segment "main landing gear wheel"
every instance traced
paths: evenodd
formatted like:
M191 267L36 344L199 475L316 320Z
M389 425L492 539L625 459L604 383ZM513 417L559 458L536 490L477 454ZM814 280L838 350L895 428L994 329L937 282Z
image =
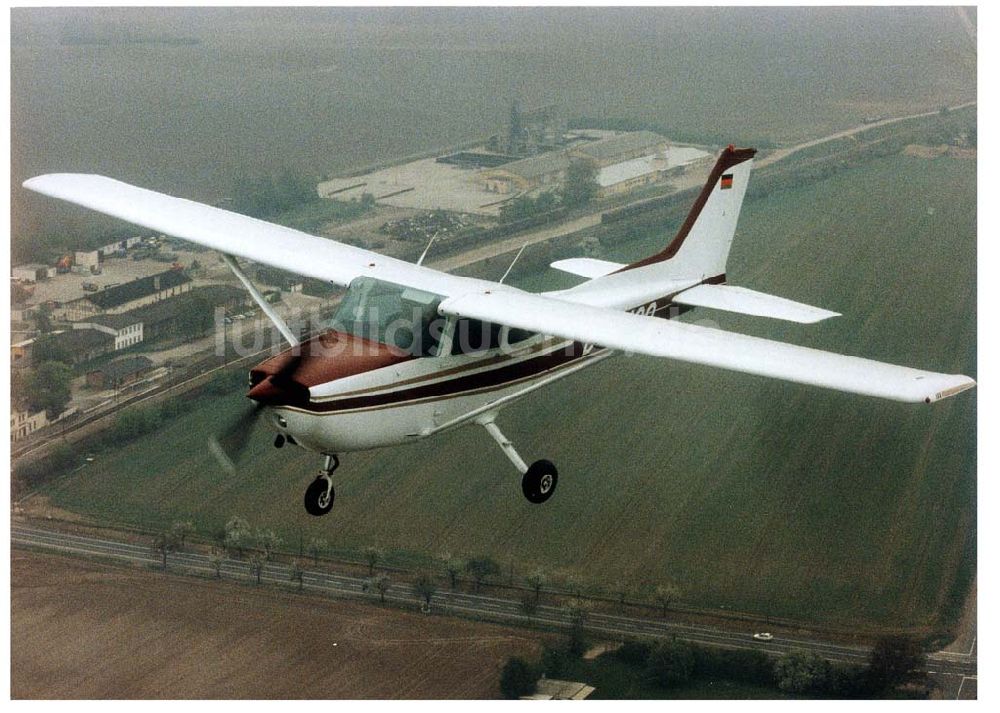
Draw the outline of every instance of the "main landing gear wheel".
M536 504L541 504L548 500L554 492L558 481L557 469L553 463L544 459L533 462L522 478L522 488L524 495L529 502Z
M310 484L305 493L304 500L305 509L310 515L317 516L321 516L327 514L332 508L335 497L335 492L327 476L320 476Z
M318 476L310 485L305 492L304 503L306 511L312 516L321 516L330 512L335 498L335 494L332 482L332 475L339 466L339 458L334 454L326 454L323 468Z

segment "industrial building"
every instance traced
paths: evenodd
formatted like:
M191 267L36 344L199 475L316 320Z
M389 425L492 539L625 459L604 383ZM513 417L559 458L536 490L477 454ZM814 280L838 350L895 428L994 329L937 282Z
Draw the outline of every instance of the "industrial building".
M487 192L502 194L516 194L536 189L555 188L561 186L571 159L568 152L552 152L509 163L494 169L487 169L479 174Z
M54 351L65 353L74 365L89 361L114 351L115 337L104 332L92 329L69 329L56 332L37 338L35 346L40 348L42 340L49 344Z
M668 142L663 136L647 131L621 134L593 141L583 141L563 150L545 153L479 172L480 180L486 191L500 194L513 195L536 190L554 189L561 186L568 166L575 160L591 161L598 170L599 197L627 192L639 186L661 181L668 165Z
M155 369L156 365L146 356L134 356L112 361L98 368L88 372L86 377L88 386L95 389L114 389L118 390L136 383Z
M518 101L513 101L506 133L492 136L486 147L495 153L516 157L530 156L557 149L565 143L566 122L561 116L555 105L548 105L521 112Z
M168 270L158 274L145 277L83 296L64 304L57 315L70 321L82 320L100 314L117 314L179 295L191 289L191 279L180 270Z
M132 313L98 315L72 324L74 329L93 329L114 336L114 351L120 350L139 343L143 341L143 321Z
M206 331L213 323L213 314L215 309L220 307L230 312L242 309L247 305L249 299L245 291L230 285L208 285L191 289L173 299L158 301L130 311L127 316L132 320L142 322L143 336L146 341L153 341L172 336L185 336ZM196 315L199 320L203 320L200 325L190 323L189 319L190 315Z
M29 283L33 283L39 280L55 277L57 271L55 267L51 267L46 265L33 263L16 266L12 268L12 280Z
M636 132L625 133L595 141L586 142L574 145L571 151L576 156L593 160L599 168L607 167L634 159L665 153L669 145L665 138L651 131L640 131Z

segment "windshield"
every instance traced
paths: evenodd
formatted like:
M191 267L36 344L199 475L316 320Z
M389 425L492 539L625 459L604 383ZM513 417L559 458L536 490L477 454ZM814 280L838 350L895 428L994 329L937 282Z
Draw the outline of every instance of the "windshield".
M396 347L416 356L435 356L446 320L437 313L442 296L367 277L361 277L352 281L332 321L331 328L370 340Z

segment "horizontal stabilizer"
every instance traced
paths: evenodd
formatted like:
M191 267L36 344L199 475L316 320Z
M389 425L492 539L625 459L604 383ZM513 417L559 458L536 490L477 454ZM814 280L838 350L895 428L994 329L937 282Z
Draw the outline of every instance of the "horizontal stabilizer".
M570 258L551 263L552 268L575 275L591 279L613 273L625 267L623 264L592 258Z
M673 301L680 304L710 308L731 312L801 323L815 323L841 314L765 293L735 286L702 284L682 292L674 297Z

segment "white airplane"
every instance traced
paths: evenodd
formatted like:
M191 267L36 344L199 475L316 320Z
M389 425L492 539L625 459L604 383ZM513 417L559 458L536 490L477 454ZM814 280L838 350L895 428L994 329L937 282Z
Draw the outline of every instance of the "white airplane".
M325 456L323 469L305 493L305 509L314 516L329 513L334 500L333 476L341 453L413 442L470 423L482 425L522 475L522 493L532 503L544 503L555 491L558 469L544 458L527 465L495 423L499 410L532 392L620 352L644 354L892 400L932 403L976 386L971 377L928 372L675 321L673 317L697 306L802 323L816 323L838 313L724 283L727 259L756 151L729 147L722 152L677 235L659 253L628 265L587 258L560 260L551 266L588 279L571 289L535 294L500 283L452 275L210 206L150 191L97 175L48 174L24 182L29 189L217 250L292 347L251 369L249 397L256 407L230 427L228 438L241 447L255 418L265 413L280 448L287 441ZM236 256L348 288L328 331L302 343L258 292L236 261Z

